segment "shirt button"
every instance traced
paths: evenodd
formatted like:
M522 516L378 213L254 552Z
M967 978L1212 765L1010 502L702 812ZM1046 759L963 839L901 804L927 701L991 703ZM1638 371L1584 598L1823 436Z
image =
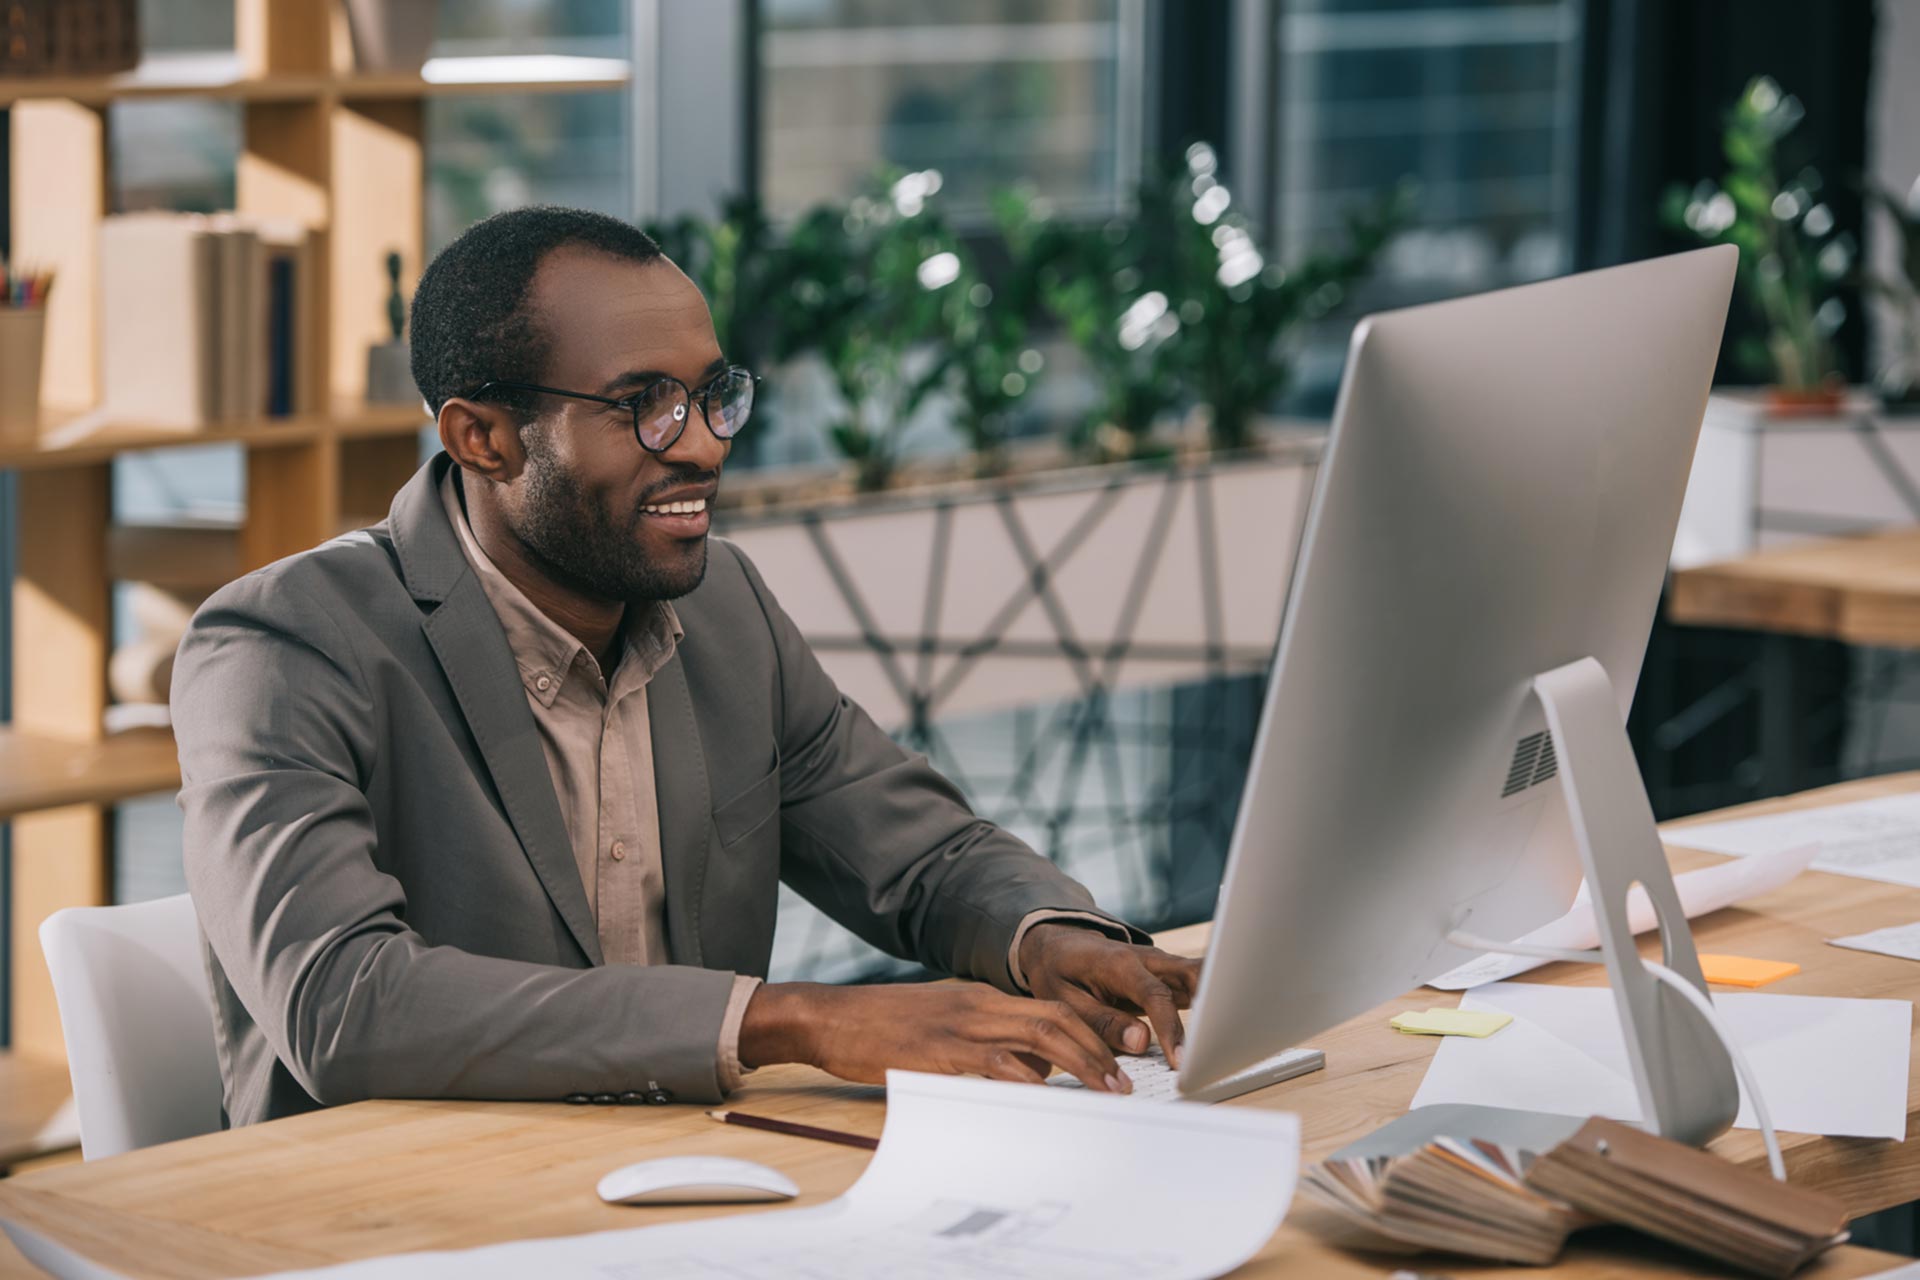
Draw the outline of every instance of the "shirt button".
M612 844L611 851L611 856L615 861L623 860L625 856L626 850L624 843L617 840Z
M536 688L543 692L548 690L551 686L552 682L550 678L545 675L540 675L536 681Z

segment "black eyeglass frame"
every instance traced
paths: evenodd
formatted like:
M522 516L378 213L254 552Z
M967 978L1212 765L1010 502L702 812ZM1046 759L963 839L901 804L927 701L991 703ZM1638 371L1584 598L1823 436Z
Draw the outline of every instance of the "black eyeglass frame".
M672 375L663 375L646 383L628 396L615 398L510 380L489 380L466 397L478 400L493 390L518 390L585 400L628 410L635 441L648 453L662 454L671 450L684 433L690 413L680 419L671 437L657 447L647 443L640 427L641 398L665 384L675 384L684 392L688 406L697 405L709 431L718 439L731 440L739 433L740 425L724 434L714 428L710 410L711 400L719 384L731 375L744 374L756 392L761 379L743 365L729 365L713 375L697 390ZM747 417L751 415L752 403L750 399Z

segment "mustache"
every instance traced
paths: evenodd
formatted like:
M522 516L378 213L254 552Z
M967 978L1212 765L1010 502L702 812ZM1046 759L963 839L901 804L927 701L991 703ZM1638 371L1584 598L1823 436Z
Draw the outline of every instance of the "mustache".
M677 469L655 486L651 486L640 499L638 505L650 505L658 496L676 489L694 486L717 485L719 474L716 470L692 467L683 467Z

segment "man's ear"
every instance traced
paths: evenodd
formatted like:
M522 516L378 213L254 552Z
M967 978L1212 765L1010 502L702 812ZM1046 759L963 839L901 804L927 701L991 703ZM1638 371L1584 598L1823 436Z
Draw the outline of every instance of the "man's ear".
M442 403L436 423L443 449L465 470L504 484L518 476L526 461L515 412L505 406L459 398L451 398Z

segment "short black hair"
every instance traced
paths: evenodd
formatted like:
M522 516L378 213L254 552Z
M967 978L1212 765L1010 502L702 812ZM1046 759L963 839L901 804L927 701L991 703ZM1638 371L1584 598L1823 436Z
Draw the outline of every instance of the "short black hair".
M542 382L549 355L549 337L526 308L526 295L539 265L548 253L565 246L581 246L643 264L664 257L658 244L639 228L613 217L588 210L538 205L505 211L475 223L438 254L421 277L412 306L410 345L411 373L422 396L435 415L448 398L470 394L489 380ZM497 399L527 411L529 398L502 393Z

